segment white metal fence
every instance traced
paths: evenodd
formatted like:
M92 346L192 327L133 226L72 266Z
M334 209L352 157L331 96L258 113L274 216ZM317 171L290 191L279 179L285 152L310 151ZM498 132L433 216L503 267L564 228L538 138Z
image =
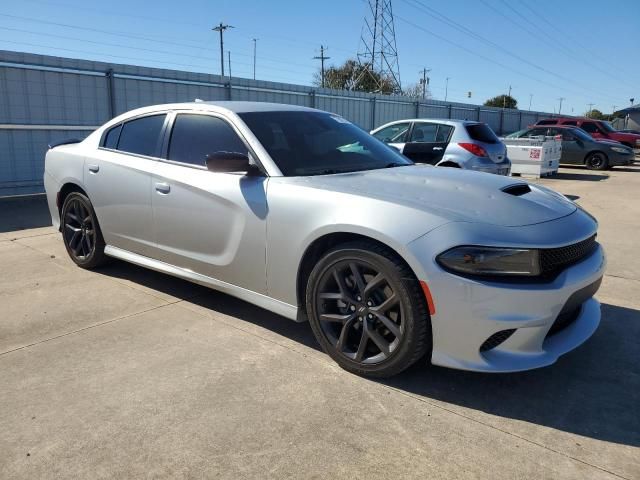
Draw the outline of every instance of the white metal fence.
M500 109L468 104L445 102L435 100L419 101L408 97L380 95L318 88L197 73L38 55L0 50L0 196L41 192L44 156L48 144L69 137L83 138L95 128L114 116L131 109L147 105L186 101L198 98L209 100L242 100L285 103L308 106L337 113L368 130L387 122L405 118L443 118L477 120L488 123L498 134L509 133L534 123L541 117L554 116L547 113Z

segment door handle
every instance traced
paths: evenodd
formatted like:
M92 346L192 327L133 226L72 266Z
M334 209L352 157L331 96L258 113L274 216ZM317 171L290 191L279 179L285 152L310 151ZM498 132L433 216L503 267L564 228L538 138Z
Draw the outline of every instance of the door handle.
M88 166L88 170L92 173L97 173L99 170L99 166L95 164L89 164Z
M433 147L433 150L436 151L442 151L443 149L443 147Z
M162 194L168 194L170 191L170 185L166 183L156 183L155 186L156 191Z

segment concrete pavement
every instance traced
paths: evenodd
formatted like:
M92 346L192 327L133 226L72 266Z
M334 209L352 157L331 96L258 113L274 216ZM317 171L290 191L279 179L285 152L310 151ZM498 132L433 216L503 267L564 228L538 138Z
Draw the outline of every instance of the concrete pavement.
M598 173L571 168L541 182L574 198L601 221L600 238L608 253L609 270L598 296L603 305L603 323L592 339L548 368L519 374L483 375L420 365L384 383L363 379L344 372L318 350L308 325L294 323L241 301L187 282L119 262L95 272L82 271L68 260L59 234L48 227L42 198L0 203L0 478L319 478L640 479L640 272L640 259L635 255L640 211L640 167Z

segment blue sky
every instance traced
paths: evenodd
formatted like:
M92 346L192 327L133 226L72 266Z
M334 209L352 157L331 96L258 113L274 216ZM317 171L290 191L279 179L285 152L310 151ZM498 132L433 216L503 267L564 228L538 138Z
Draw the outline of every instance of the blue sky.
M480 104L492 96L507 92L510 85L520 108L528 109L532 94L532 110L557 111L560 97L564 97L562 112L576 115L587 111L589 102L606 113L614 106L628 106L631 96L640 101L640 0L533 1L501 0L393 0L402 86L418 82L420 68L431 68L431 93L435 99L444 99L446 77L450 77L448 100L468 102L467 92L472 91L471 102ZM259 1L225 0L188 0L174 1L111 0L107 2L93 2L86 0L4 0L0 16L0 49L213 73L220 73L218 35L210 29L221 20L236 27L225 34L225 50L231 50L233 76L252 77L253 38L257 38L257 78L309 85L320 63L313 58L322 44L328 46L329 64L339 63L356 54L367 6L364 0L324 0L320 2L284 0Z

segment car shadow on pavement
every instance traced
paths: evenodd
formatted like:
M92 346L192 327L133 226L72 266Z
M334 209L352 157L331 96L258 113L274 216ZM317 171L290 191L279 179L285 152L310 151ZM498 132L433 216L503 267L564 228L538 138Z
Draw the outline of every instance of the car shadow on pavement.
M605 174L577 173L562 171L556 174L551 176L545 177L545 180L568 180L587 181L591 181L593 182L607 180L609 177L609 175Z
M94 272L134 283L204 308L214 313L219 313L235 318L242 322L253 324L264 328L311 348L320 349L307 322L301 323L292 321L269 311L234 297L194 283L118 260L114 260Z
M0 233L50 226L52 225L51 217L48 209L46 197L43 195L31 195L27 196L5 197L0 198Z
M437 403L443 402L501 417L519 420L595 439L633 446L640 446L640 416L637 409L640 404L640 350L637 340L640 336L640 311L607 304L602 304L602 323L592 338L576 350L568 353L551 366L526 372L506 374L487 374L458 371L433 366L415 365L400 376L385 380L381 383Z
M584 345L560 358L558 362L550 367L526 372L506 374L485 374L461 371L426 365L420 362L398 376L376 382L410 393L434 404L451 404L501 417L519 420L596 439L640 447L640 417L637 412L640 401L640 352L637 341L640 336L640 311L607 304L602 304L603 319L598 330ZM233 297L183 280L120 261L115 261L95 272L128 281L183 300L211 311L234 317L228 321L251 324L263 328L313 349L320 350L308 324L295 322Z

